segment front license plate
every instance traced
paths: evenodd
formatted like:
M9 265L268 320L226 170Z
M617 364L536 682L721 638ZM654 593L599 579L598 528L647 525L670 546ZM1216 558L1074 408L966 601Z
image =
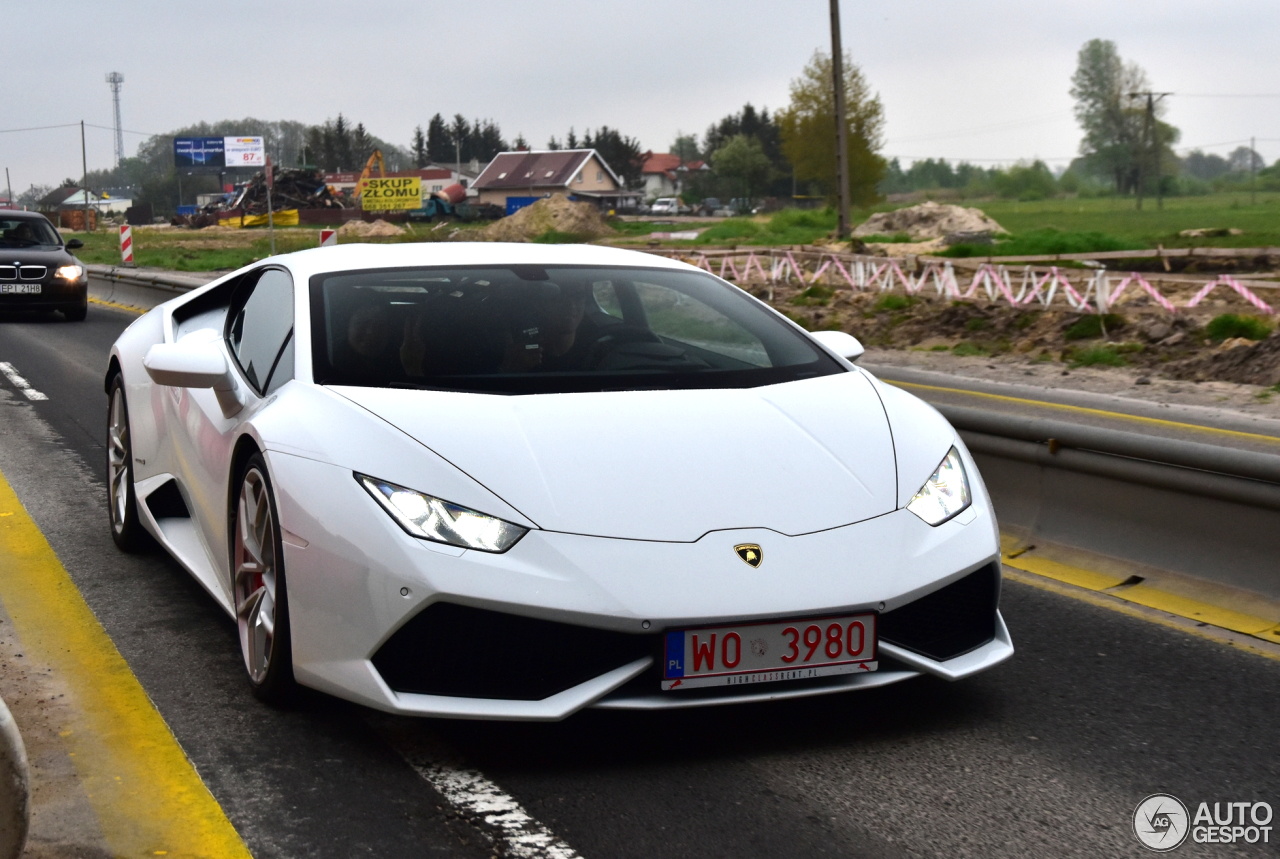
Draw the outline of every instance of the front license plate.
M40 294L42 291L42 284L0 284L0 294Z
M756 623L666 632L662 690L711 686L727 686L810 678L876 671L876 614L865 614L776 622Z

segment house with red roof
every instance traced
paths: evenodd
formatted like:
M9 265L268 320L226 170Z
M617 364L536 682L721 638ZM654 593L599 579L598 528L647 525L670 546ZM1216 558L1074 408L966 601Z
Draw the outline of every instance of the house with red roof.
M553 193L561 193L574 199L594 202L603 209L619 209L633 203L642 196L640 192L627 190L619 177L593 148L504 152L498 154L479 175L471 186L477 193L477 202L503 206L509 214Z
M692 174L709 171L711 167L701 160L683 162L678 155L670 153L656 153L649 151L643 157L642 175L644 182L644 195L646 200L651 200L661 197L677 196L687 188L688 181Z

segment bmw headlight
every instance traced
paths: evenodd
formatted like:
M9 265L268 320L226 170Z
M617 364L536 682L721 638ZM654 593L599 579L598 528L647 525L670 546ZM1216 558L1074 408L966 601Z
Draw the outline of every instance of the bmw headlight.
M80 264L71 264L58 267L56 270L56 276L63 279L70 280L77 280L83 276L85 270Z
M460 547L495 553L505 552L523 537L528 529L450 502L381 480L356 473L356 478L393 518L412 536Z
M907 508L929 525L937 526L959 514L971 504L971 495L965 469L957 449L953 446L934 473L907 504Z

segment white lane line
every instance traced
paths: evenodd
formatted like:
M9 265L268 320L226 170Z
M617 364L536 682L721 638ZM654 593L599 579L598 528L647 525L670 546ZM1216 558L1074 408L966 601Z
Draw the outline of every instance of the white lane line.
M49 399L46 395L30 386L26 379L19 375L13 365L7 362L0 362L0 370L10 382L15 387L22 391L29 400L36 401L41 401Z
M407 729L402 725L393 726L375 716L374 724L381 728L380 732L418 773L439 792L460 815L502 844L500 855L517 859L581 859L581 855L533 817L512 797L478 771L467 768L436 740L426 735L423 729Z

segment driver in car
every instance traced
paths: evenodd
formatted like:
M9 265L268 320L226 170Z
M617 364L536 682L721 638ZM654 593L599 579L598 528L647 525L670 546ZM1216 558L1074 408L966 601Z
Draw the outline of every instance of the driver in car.
M534 306L534 318L536 324L517 331L508 344L500 370L504 371L576 369L581 362L581 348L576 349L578 335L586 310L587 292L585 287L547 282L541 284Z

